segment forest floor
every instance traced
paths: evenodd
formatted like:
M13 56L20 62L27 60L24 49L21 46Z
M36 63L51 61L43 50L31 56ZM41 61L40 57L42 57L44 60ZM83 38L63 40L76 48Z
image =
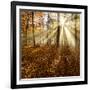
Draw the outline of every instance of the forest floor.
M54 77L69 76L79 76L80 74L80 52L79 48L71 48L67 46L60 47L58 48L55 46L54 45L50 46L44 45L46 46L40 46L23 48L22 50L21 65L21 78L35 78L50 77Z

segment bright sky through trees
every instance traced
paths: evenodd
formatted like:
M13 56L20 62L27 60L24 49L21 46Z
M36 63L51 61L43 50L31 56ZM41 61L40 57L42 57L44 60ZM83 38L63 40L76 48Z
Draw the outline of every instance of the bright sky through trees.
M21 25L23 29L22 30L21 32L24 32L22 36L22 40L25 40L25 36L26 38L26 42L27 44L32 46L33 44L33 37L35 40L35 44L44 44L48 43L52 44L56 44L57 34L57 30L58 26L60 26L59 28L60 32L58 33L60 33L59 38L59 44L63 45L67 43L69 45L71 45L75 47L76 43L78 46L80 42L80 14L74 13L65 13L61 12L63 13L58 12L60 13L54 12L47 12L33 11L33 21L32 20L32 11L25 10L27 11L21 10L21 21L22 25ZM33 24L31 23L33 22ZM35 27L32 27L33 26ZM24 44L24 41L23 42Z

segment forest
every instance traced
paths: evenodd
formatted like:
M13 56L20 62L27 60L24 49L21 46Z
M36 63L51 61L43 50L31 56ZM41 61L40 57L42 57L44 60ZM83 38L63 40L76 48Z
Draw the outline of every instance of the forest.
M64 12L59 12L41 11L36 11L21 9L20 12L20 56L21 62L20 72L21 78L34 78L53 77L58 77L75 76L79 76L80 74L80 13Z

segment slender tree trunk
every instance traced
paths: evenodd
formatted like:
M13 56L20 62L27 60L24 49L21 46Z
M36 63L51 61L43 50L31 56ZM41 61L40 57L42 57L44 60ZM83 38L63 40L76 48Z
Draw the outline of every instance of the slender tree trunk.
M75 15L75 48L77 48L77 29L76 25L77 21L77 15Z
M29 40L28 37L29 25L30 18L29 17L30 15L28 13L26 24L26 41L28 47L29 43L28 44Z
M57 31L56 42L56 46L59 47L59 43L60 35L60 31L59 18L59 12L57 15L57 20L58 24Z
M49 24L48 26L49 22L47 20L47 46L48 44L48 34ZM49 15L48 13L47 19L49 19Z
M32 27L33 39L33 46L35 46L35 37L34 32L35 34L34 29L34 12L32 12Z

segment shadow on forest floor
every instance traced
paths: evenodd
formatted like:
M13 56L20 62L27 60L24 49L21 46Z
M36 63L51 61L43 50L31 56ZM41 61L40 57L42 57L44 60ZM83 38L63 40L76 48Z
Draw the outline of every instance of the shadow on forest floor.
M67 46L65 46L58 48L55 46L54 45L50 46L44 45L46 46L36 47L31 47L23 48L22 50L21 65L21 78L36 78L49 77L53 77L68 76L79 76L80 74L80 52L79 48L71 48Z

